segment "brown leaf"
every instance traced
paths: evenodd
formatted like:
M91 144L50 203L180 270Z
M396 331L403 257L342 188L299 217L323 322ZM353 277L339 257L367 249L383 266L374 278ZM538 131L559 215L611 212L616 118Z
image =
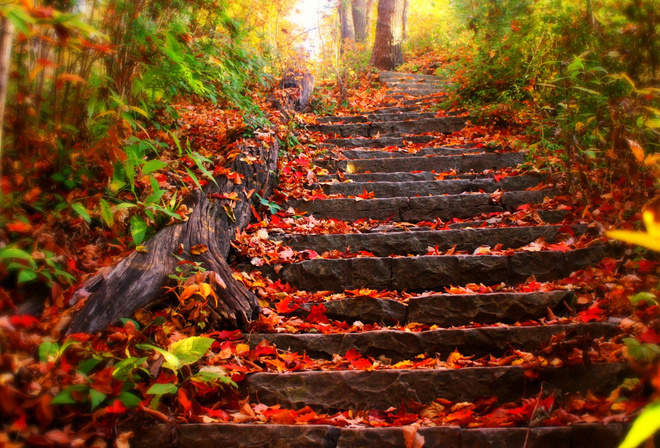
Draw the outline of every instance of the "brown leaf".
M404 442L406 448L423 448L425 441L424 437L417 433L418 427L412 426L405 426L402 428L403 432Z

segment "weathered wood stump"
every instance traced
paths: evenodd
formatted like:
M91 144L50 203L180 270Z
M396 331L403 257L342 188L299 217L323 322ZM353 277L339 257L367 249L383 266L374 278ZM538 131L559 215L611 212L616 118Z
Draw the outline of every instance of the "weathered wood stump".
M290 110L301 112L305 110L309 101L312 92L314 87L314 77L308 72L296 69L288 69L280 82L278 86L279 92L276 91L274 95L274 105L290 118Z
M231 241L237 229L242 229L249 223L257 192L262 197L268 197L275 183L279 146L275 137L271 137L271 142L262 146L243 146L240 153L227 167L243 177L240 183L233 182L223 175L218 177L202 191L194 191L186 205L193 210L186 221L163 228L146 244L147 252L135 252L122 261L107 275L99 274L88 283L87 290L91 294L85 306L75 317L70 328L71 332L96 332L124 317L131 316L135 310L152 304L162 296L162 288L170 283L169 275L174 273L181 258L196 262L201 262L206 270L216 272L222 281L216 288L217 302L209 301L215 325L241 328L257 315L259 308L257 298L232 276L232 272L226 261ZM205 245L208 249L197 255L192 254L191 247ZM230 197L235 192L240 200L221 199L222 196Z

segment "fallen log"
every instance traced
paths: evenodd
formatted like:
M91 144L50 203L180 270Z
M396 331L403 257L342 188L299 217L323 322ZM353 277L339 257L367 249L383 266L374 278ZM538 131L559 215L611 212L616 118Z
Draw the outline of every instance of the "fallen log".
M240 154L226 167L242 176L242 182L236 183L222 175L215 178L216 183L209 183L203 191L195 190L186 204L192 211L186 221L168 226L159 231L146 245L146 252L133 252L106 275L99 274L87 283L83 296L91 293L84 307L73 319L70 331L90 333L99 331L123 317L130 317L136 309L146 307L162 298L162 288L170 282L169 275L173 274L181 258L196 262L202 262L205 270L216 272L222 281L215 289L218 301L209 300L209 306L216 326L242 328L259 313L258 298L232 277L232 271L226 261L231 241L237 229L245 228L250 220L257 193L262 197L269 197L276 180L279 146L276 136L270 136L270 142L241 147ZM222 197L232 197L233 192L237 194L239 199L234 201ZM192 250L193 246L202 249Z

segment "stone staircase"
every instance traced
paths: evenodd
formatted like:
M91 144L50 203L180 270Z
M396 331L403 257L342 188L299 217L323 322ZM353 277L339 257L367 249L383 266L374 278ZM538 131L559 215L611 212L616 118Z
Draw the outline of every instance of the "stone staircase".
M250 334L245 338L252 348L265 339L279 348L325 360L352 350L392 365L426 353L445 359L456 350L466 357L503 356L516 350L536 353L555 336L592 339L615 335L617 322L563 323L527 326L514 323L575 314L574 294L571 290L529 291L515 288L532 277L538 281L552 281L599 262L602 258L617 255L617 248L603 243L576 250L525 251L519 249L541 238L552 244L568 231L577 236L594 232L585 225L564 226L562 210L541 210L539 225L497 227L499 219L526 204L540 203L558 194L556 187L538 188L547 179L535 173L495 178L498 172L525 162L525 153L505 152L500 147L471 144L450 147L430 146L412 154L387 148L410 142L431 142L436 138L428 133L451 133L465 126L465 117L438 117L432 112L415 112L442 93L442 80L432 76L382 72L381 77L393 99L403 99L407 104L353 117L326 117L313 129L332 135L327 147L332 157L317 161L333 174L319 178L319 187L327 194L355 195L372 191L375 197L362 200L351 198L289 201L289 206L320 219L355 220L375 219L388 221L368 232L336 235L275 233L270 236L295 250L369 252L374 256L347 258L319 258L284 265L278 273L266 266L260 271L302 290L340 292L365 288L419 293L406 301L360 296L324 301L327 317L341 321L390 325L425 324L432 329L416 332L389 329L341 334L305 334L277 333ZM512 365L432 369L328 370L249 374L241 387L252 401L294 409L309 407L320 412L361 411L399 409L408 401L429 405L440 399L463 403L490 396L502 403L535 396L550 389L558 398L567 393L610 394L630 373L622 363L588 362L574 365L537 367L532 376L524 366ZM225 446L316 447L412 447L405 442L411 429L403 427L376 428L299 425L210 424L181 426L178 433L178 446L196 448ZM467 448L476 447L616 447L626 430L621 423L585 423L567 426L470 428L454 426L423 426L416 429L427 447ZM464 294L439 293L447 287L472 284L512 286L499 292ZM469 221L449 224L442 230L402 230L397 222L452 221L452 217ZM499 245L509 253L473 255L480 247ZM426 255L430 246L441 254L452 248L457 255ZM296 312L306 313L315 303L307 303ZM451 172L438 181L437 174ZM157 435L150 444L160 443Z

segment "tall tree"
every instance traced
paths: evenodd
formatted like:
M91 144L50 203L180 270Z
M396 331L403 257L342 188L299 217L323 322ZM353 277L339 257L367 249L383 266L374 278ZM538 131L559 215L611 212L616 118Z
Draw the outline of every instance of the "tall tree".
M373 4L373 0L352 0L352 9L353 21L355 32L355 38L356 42L365 42L368 38L369 34L371 10Z
M406 0L379 0L375 42L371 58L371 64L382 70L392 70L403 62L402 46L404 35L404 13Z
M2 174L2 167L1 163L2 157L2 142L4 122L4 112L7 93L10 63L10 59L13 37L13 25L7 17L1 17L0 20L0 177Z
M351 0L340 0L339 5L339 12L341 28L341 38L342 44L348 40L352 42L355 41L355 33Z
M404 0L404 8L402 22L403 20L403 39L405 42L408 38L408 18L409 14L410 0Z

